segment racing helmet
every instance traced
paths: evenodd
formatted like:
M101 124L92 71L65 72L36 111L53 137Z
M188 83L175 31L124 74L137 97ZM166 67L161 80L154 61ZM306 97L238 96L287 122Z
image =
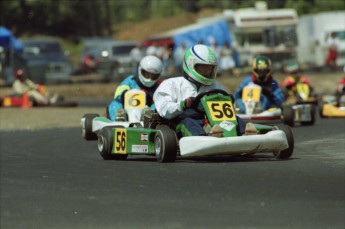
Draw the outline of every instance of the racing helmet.
M140 61L138 69L138 77L141 83L146 87L152 87L157 81L158 80L163 69L163 65L161 60L158 57L151 55L145 57Z
M15 77L18 79L23 79L27 78L26 71L25 73L24 69L18 69L15 73Z
M293 64L289 64L285 67L285 71L290 74L294 74L298 73L300 69L298 63L291 63Z
M267 82L271 75L272 71L272 66L271 61L268 57L261 55L260 55L253 60L252 67L253 76L254 76L256 82L262 83Z
M186 51L183 63L183 69L186 75L198 83L205 85L210 85L216 80L218 62L214 51L209 47L202 44L198 44L193 46Z

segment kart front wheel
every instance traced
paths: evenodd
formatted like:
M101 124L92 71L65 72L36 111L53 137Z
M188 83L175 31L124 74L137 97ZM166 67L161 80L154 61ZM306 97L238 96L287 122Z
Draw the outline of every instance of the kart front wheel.
M121 126L107 126L103 128L102 128L99 134L98 139L98 149L100 154L104 160L124 160L126 159L128 155L126 154L112 154L113 145L114 139L114 133L113 128L119 127L123 127Z
M293 153L294 149L294 139L292 131L290 126L285 125L281 125L277 126L278 129L283 131L285 133L289 147L288 145L288 148L278 152L274 153L275 157L278 159L285 159L290 158Z
M92 130L92 122L95 117L99 117L99 115L97 114L85 114L83 117L85 121L84 122L82 125L81 134L84 139L89 141L90 140L97 140L97 134L93 133Z
M324 116L323 113L325 103L323 102L322 102L319 107L318 110L319 108L319 116L322 118L326 118L325 114Z
M283 123L292 127L294 126L294 122L295 114L293 108L290 106L284 106L282 110L283 122Z
M309 121L301 121L301 125L305 126L309 125L313 125L315 123L316 117L316 109L315 105L311 105L310 112L311 120Z
M154 141L155 153L156 157L159 162L173 162L176 160L177 152L177 138L175 132L169 126L165 125L159 125L155 128L158 130L155 137Z

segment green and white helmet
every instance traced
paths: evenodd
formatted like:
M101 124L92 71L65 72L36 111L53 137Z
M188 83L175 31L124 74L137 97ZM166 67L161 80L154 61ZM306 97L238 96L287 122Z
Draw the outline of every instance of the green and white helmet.
M183 65L183 69L186 74L192 79L197 82L204 85L210 85L216 80L218 62L214 51L210 47L201 44L197 44L188 49L185 54ZM206 65L212 67L208 74L202 73L199 69L202 65Z

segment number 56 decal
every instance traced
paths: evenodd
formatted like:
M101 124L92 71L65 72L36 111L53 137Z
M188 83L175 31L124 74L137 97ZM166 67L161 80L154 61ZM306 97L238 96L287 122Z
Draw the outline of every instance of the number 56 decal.
M114 141L114 148L113 150L115 154L126 154L126 147L127 133L126 129L117 129L115 130Z
M211 101L207 102L208 109L209 109L212 120L216 121L235 120L236 118L233 107L232 108L232 103L228 101Z

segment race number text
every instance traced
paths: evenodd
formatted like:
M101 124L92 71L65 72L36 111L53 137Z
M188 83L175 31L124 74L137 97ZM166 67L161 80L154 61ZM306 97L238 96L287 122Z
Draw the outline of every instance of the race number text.
M235 120L236 118L234 110L231 102L229 101L208 101L207 104L212 120L217 121Z

